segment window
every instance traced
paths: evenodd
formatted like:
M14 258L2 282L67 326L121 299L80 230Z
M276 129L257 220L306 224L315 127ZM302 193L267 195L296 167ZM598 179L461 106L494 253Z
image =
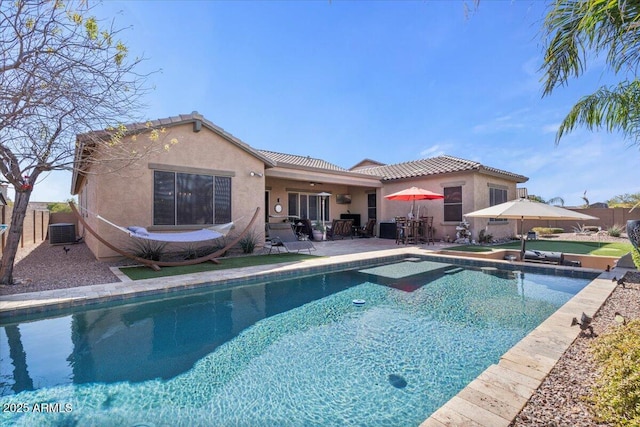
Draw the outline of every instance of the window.
M376 195L375 193L371 193L367 195L367 207L368 219L376 219L377 217L377 208Z
M171 172L154 171L154 225L175 225L175 173Z
M507 202L507 190L503 188L491 187L489 189L489 194L490 198L489 205L492 206ZM506 222L506 219L500 219L492 218L488 221L493 222Z
M321 215L320 212L322 204L321 197L316 194L292 193L288 193L288 212L290 216L298 216L304 219L308 219L313 221L321 219ZM325 198L323 219L327 220L330 218L329 213L329 198Z
M231 221L231 178L197 174L182 173L163 171L154 171L154 202L153 225L185 225L226 223Z
M296 216L299 214L298 199L299 194L297 193L289 193L288 196L288 215L291 216Z
M454 187L444 187L444 221L453 221L458 222L462 221L462 186L458 186Z
M214 224L223 224L231 222L231 177L227 177L215 176L215 189L214 212Z

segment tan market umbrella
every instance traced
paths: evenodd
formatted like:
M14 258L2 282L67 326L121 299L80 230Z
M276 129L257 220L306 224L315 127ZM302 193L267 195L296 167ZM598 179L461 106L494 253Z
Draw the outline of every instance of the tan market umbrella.
M599 218L555 206L530 200L529 199L521 198L469 213L463 215L468 217L506 219L519 219L521 222L521 253L520 259L523 260L525 249L525 242L523 232L523 223L525 219L556 220L593 220Z
M413 187L394 193L384 196L386 199L391 200L412 201L413 203L411 212L413 213L415 209L415 200L427 200L444 199L444 195L437 193L424 189L413 186Z

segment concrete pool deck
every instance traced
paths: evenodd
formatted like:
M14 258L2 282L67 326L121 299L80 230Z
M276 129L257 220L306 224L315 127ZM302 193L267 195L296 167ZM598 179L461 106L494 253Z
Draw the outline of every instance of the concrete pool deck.
M502 356L497 364L492 365L421 424L420 427L467 426L506 427L511 423L580 332L579 327L571 327L571 319L585 313L591 317L595 314L617 285L610 279L615 276L621 277L626 270L617 268L609 272L602 273L562 307ZM397 246L393 240L377 239L356 239L334 242L316 242L317 251L312 254L326 257L293 263L267 265L145 280L131 281L121 273L117 273L122 282L48 291L3 296L0 302L0 321L6 322L10 319L43 311L66 309L70 307L91 305L108 300L120 301L139 296L156 296L183 289L197 290L207 283L207 289L211 289L211 284L230 284L267 277L274 280L289 278L301 270L310 274L319 269L325 270L352 268L383 258L396 257L400 259L413 256L426 255L443 248L446 244L423 246Z

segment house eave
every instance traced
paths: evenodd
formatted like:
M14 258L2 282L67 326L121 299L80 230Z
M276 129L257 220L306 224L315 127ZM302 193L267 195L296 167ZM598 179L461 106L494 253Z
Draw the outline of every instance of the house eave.
M354 173L335 171L330 171L316 168L278 164L278 166L265 171L266 178L278 178L299 181L316 182L330 184L340 184L354 186L377 188L382 188L382 183L379 178L368 175Z

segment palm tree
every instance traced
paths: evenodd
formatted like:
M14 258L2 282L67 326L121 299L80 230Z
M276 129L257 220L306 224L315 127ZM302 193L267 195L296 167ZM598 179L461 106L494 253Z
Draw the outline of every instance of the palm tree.
M564 199L558 196L556 197L554 197L546 201L545 203L552 205L559 206L563 207L565 203Z
M564 206L564 199L560 197L554 197L548 200L543 199L542 197L534 195L530 195L528 198L531 200L536 201L542 203L549 204L557 206Z
M591 129L606 128L607 131L620 131L627 137L633 139L636 144L640 144L640 83L635 75L640 59L640 0L612 1L590 0L556 0L545 18L544 29L546 37L544 62L542 66L544 87L544 96L550 95L556 87L567 85L570 78L582 75L587 70L587 58L606 53L606 62L615 74L622 74L623 80L615 86L602 86L594 93L579 100L562 122L556 134L556 145L564 134L571 131L578 125L583 125Z

